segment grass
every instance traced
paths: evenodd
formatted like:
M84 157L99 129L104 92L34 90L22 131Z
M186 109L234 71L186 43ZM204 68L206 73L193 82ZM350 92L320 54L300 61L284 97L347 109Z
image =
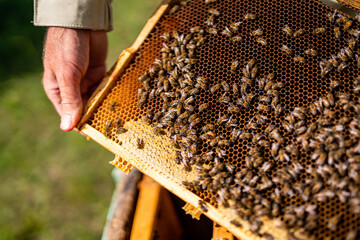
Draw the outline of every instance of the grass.
M76 132L66 133L59 130L59 118L44 93L41 84L41 71L36 69L33 73L15 76L6 81L0 82L0 223L0 240L21 239L100 239L111 197L114 186L110 173L113 167L107 163L113 159L113 155L96 143L87 140ZM146 21L159 4L159 0L146 0L124 1L113 1L114 17L114 31L109 34L109 47L108 66L112 65L122 50L130 45L137 35Z

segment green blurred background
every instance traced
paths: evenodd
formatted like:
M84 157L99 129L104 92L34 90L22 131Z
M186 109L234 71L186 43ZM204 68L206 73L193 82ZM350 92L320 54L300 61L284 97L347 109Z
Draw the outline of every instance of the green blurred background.
M0 160L0 240L17 239L100 239L114 186L111 174L112 166L107 163L113 159L113 155L96 143L88 141L76 132L64 133L59 128L59 118L43 91L41 83L42 72L41 57L45 28L32 26L33 5L31 0L0 0L0 10L2 18L0 22ZM109 67L115 62L122 49L129 47L146 21L156 9L161 0L113 0L114 30L109 35L109 53L107 62Z

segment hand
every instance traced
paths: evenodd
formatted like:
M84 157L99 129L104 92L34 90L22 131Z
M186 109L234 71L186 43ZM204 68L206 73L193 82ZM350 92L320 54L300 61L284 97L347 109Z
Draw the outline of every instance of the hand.
M43 83L44 89L48 97L61 117L61 121L60 128L64 131L71 131L76 125L80 119L83 109L83 105L88 99L96 86L104 75L106 68L105 63L107 52L107 32L56 27L49 27L46 38L43 61L44 66Z

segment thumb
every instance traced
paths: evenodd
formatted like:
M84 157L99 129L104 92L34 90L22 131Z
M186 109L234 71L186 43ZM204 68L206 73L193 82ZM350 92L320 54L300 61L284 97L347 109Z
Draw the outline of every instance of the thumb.
M80 119L82 112L82 108L83 108L80 90L80 83L82 75L79 71L74 70L61 75L58 79L60 93L61 99L61 122L60 127L62 130L67 132L72 130L76 125Z

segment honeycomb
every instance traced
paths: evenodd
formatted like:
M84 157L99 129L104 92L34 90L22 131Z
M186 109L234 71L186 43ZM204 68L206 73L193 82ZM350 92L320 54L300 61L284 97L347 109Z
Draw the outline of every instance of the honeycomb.
M269 1L257 0L194 0L182 1L161 18L135 54L123 73L118 76L111 89L86 123L117 144L122 144L118 136L126 131L126 123L140 120L154 129L154 135L163 134L172 140L173 148L178 154L171 161L183 167L184 171L196 173L196 180L183 182L184 186L202 199L198 207L206 213L208 205L236 210L238 219L244 219L250 223L250 230L264 239L273 239L270 234L259 230L263 227L262 216L277 220L275 225L287 228L290 239L295 239L294 229L302 229L304 236L315 239L355 239L360 238L360 178L360 132L359 128L360 118L358 37L360 33L356 20L315 0L302 1L278 0ZM141 137L137 137L136 145L139 152L146 144ZM237 228L241 225L236 218L231 223Z

